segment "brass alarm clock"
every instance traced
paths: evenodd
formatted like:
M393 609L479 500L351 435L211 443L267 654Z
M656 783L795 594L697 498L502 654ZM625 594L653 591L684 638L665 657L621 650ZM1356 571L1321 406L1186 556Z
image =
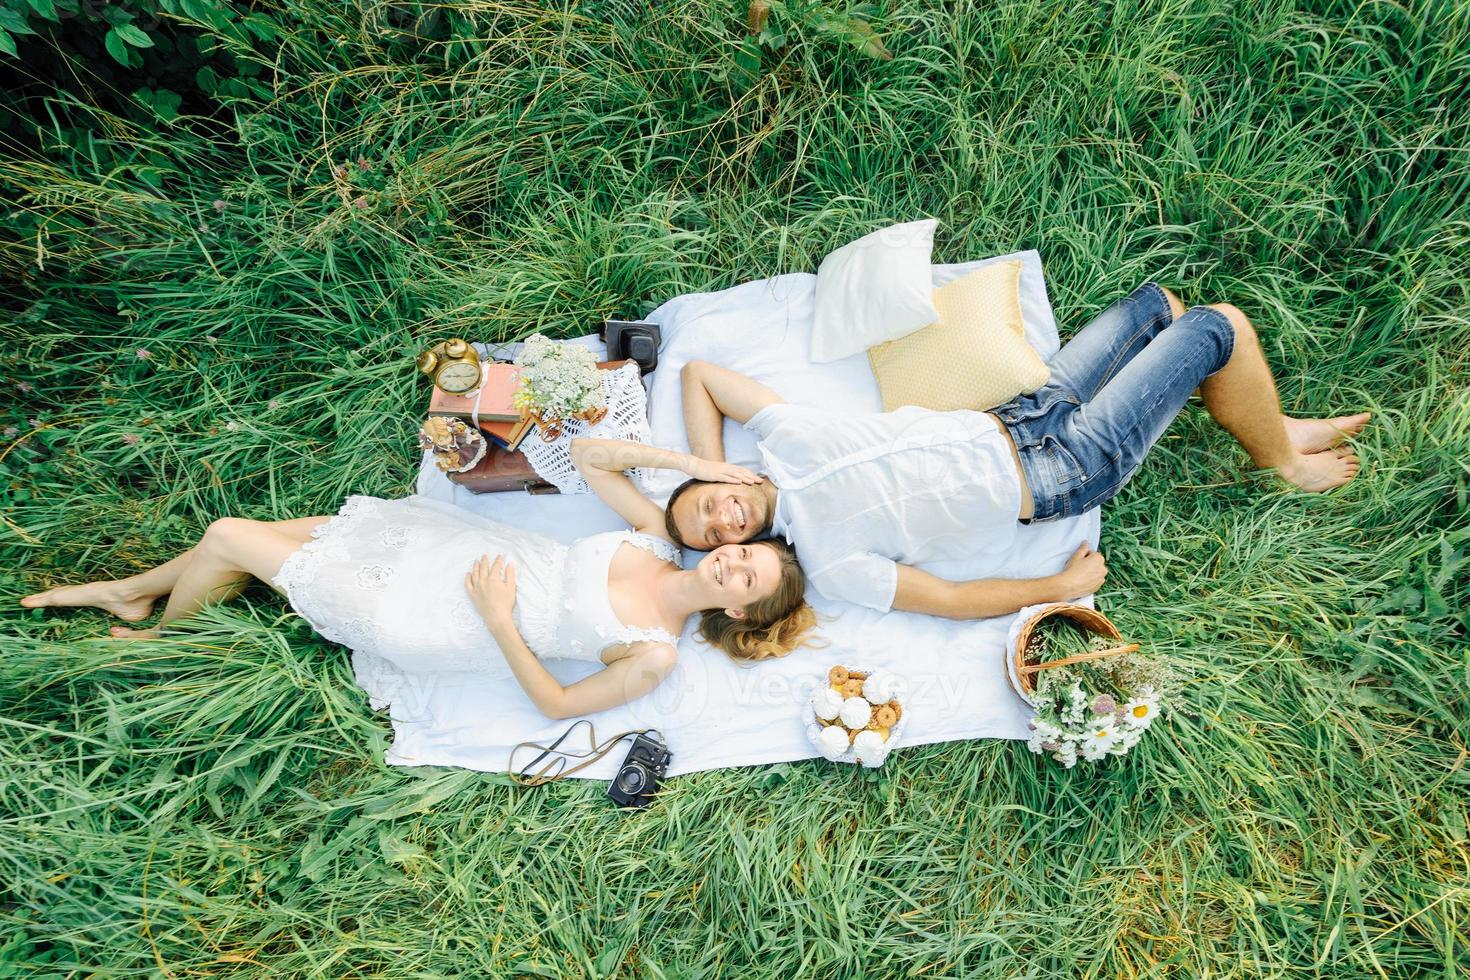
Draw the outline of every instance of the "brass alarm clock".
M479 387L482 377L480 357L474 346L459 338L450 338L423 351L417 358L417 367L424 374L432 379L434 384L444 391L453 394L463 394Z

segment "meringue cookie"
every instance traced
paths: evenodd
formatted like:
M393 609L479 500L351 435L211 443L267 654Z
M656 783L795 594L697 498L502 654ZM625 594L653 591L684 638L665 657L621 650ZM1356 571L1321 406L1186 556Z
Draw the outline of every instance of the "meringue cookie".
M850 697L843 701L840 710L840 717L843 724L851 729L862 729L871 721L872 707L866 700L860 697Z
M901 690L901 681L897 676L887 671L879 670L872 673L865 679L863 687L863 696L874 705L883 704L897 697Z
M876 731L865 730L857 733L852 743L854 752L860 762L866 767L879 767L887 756L886 744L881 736Z
M816 716L823 721L830 722L838 716L843 702L842 698L836 691L829 687L821 687L814 692L811 701Z
M848 749L850 744L850 738L846 730L839 725L831 725L823 728L818 736L817 746L822 755L830 761L834 761Z

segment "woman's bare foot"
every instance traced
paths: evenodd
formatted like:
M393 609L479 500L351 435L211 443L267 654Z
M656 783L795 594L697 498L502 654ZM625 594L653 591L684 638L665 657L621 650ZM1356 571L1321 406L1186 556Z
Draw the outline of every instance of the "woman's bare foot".
M1282 415L1283 421L1291 446L1300 454L1312 454L1322 452L1340 445L1346 438L1357 435L1364 429L1371 417L1371 413L1364 412L1355 415L1324 419L1303 419Z
M157 596L140 596L126 592L117 582L103 581L55 588L23 597L19 604L27 608L93 606L104 610L125 621L136 622L144 620L151 614Z
M1348 483L1357 475L1360 465L1359 458L1350 450L1343 446L1319 452L1299 454L1293 462L1277 468L1283 479L1305 491L1320 493Z
M156 628L148 629L133 629L122 627L111 627L108 634L115 639L159 639L162 631Z

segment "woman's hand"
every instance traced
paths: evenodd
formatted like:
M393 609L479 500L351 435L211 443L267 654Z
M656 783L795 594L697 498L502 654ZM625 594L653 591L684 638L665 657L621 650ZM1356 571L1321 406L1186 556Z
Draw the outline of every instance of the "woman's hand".
M492 562L488 553L474 563L466 577L465 585L471 599L484 620L491 626L512 625L512 611L515 603L516 589L515 568L513 562L507 561L503 555L497 555Z
M711 482L754 485L762 482L762 476L745 467L721 461L708 460L692 456L686 470L687 474L695 479Z

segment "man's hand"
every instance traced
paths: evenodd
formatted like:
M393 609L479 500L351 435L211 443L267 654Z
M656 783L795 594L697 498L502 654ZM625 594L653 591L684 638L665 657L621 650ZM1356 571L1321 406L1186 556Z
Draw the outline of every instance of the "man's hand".
M1084 543L1075 551L1058 577L1068 598L1078 598L1095 593L1102 585L1108 573L1104 557L1100 552L1092 550L1088 544Z
M688 476L708 482L754 485L762 482L762 476L745 467L725 462L692 457L686 469Z
M474 563L466 577L465 585L472 601L487 624L492 627L511 625L516 593L515 569L514 564L501 555L496 556L492 564L487 553Z

